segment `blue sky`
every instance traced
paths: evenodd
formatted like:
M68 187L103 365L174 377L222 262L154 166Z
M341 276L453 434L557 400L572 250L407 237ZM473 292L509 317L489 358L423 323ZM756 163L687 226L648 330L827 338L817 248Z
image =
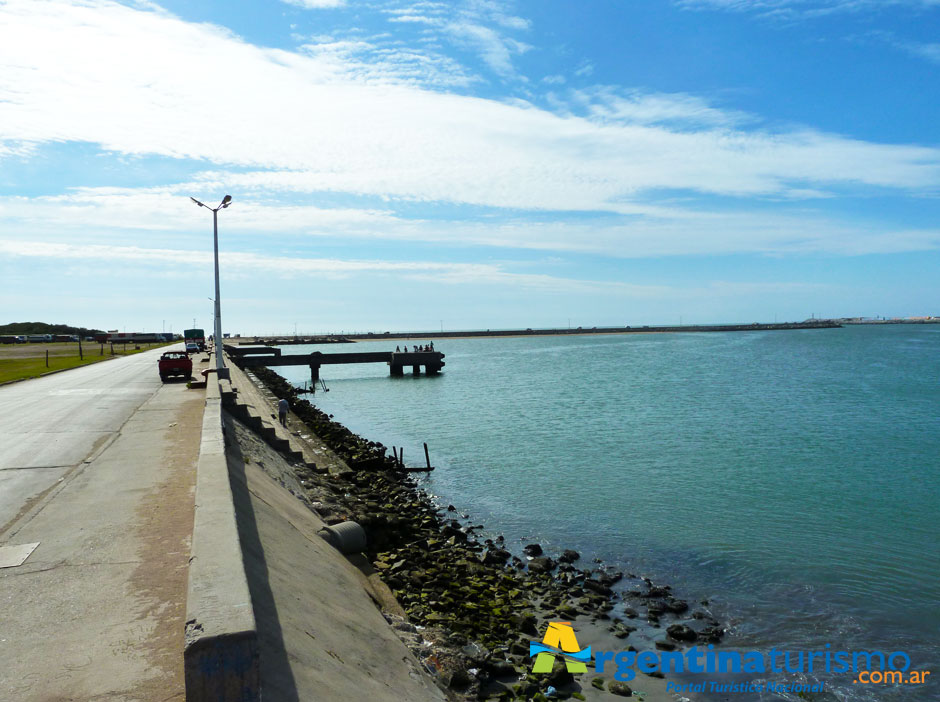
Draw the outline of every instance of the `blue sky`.
M131 330L211 326L212 266L211 214L193 205L188 196L214 203L231 193L234 205L220 214L224 330L245 333L487 328L772 321L824 316L940 314L940 109L940 0L787 0L559 1L301 0L118 2L99 0L0 0L0 322L35 320Z

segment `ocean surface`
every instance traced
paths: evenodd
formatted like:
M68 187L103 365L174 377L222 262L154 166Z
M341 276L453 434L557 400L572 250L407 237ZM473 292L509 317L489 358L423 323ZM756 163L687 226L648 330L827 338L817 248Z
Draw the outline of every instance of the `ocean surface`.
M678 598L704 600L730 629L722 649L813 651L904 651L914 670L933 670L933 683L922 686L852 685L853 674L820 675L836 698L854 700L940 700L940 325L891 325L819 330L435 340L435 349L446 353L446 367L439 377L389 377L386 365L324 366L321 373L330 391L308 396L315 404L366 438L405 448L406 463L424 464L422 442L428 442L435 470L421 485L506 540L518 553L523 543L538 541L549 551L571 547L582 552L582 568L593 557L672 586ZM287 347L286 352L351 351L351 345ZM310 379L306 367L276 369L296 384ZM357 343L357 351L394 350L394 341ZM768 673L763 680L784 681L784 675Z

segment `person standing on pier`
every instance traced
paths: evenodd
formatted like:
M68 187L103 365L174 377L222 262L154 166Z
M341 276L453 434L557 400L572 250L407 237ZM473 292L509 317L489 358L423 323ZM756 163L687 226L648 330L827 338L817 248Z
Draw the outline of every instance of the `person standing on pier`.
M286 427L287 423L287 416L289 409L289 403L285 398L281 398L278 403L278 410L279 420L282 426Z

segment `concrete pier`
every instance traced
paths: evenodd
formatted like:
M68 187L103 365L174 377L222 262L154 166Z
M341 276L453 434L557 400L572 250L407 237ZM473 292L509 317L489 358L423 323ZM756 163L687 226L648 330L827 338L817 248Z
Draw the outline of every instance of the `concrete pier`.
M361 352L325 354L321 352L306 354L282 354L280 349L272 347L232 347L226 346L226 350L234 361L243 368L301 365L310 367L312 383L319 382L321 366L326 365L364 363L387 363L391 376L403 376L405 366L411 366L414 375L420 375L423 366L426 375L435 375L441 372L445 364L444 360L445 354L434 351L402 352Z

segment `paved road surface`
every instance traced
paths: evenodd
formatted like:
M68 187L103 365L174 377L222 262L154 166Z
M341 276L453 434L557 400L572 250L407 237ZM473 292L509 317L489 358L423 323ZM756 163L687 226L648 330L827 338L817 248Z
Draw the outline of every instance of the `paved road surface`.
M40 543L23 565L0 569L0 700L182 700L182 642L187 570L192 526L194 473L201 431L204 391L187 389L184 382L161 384L156 367L160 349L0 388L0 547Z
M132 413L161 387L155 360L163 349L104 362L41 378L0 387L0 535L23 507L54 485L70 469L78 465L113 439Z

